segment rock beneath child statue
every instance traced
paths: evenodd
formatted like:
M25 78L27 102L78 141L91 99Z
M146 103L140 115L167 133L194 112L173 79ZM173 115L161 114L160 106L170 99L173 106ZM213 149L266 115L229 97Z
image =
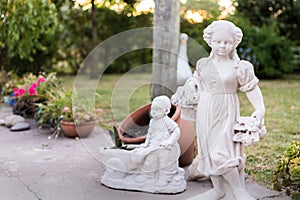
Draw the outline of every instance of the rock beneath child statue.
M180 130L176 122L169 118L167 114L170 112L171 104L170 99L165 96L159 96L154 99L151 106L150 114L152 118L150 121L145 143L133 150L128 151L128 150L112 148L100 148L100 152L102 156L105 166L105 172L101 179L101 183L109 187L117 189L134 190L153 193L168 193L173 194L183 192L186 188L185 174L183 169L179 167L178 159L180 155L180 148L178 142L180 134Z
M11 127L20 122L25 122L25 118L21 116L17 115L10 115L2 119L0 119L0 125L6 126L10 128Z
M12 131L20 131L29 130L30 128L30 127L29 123L25 122L21 122L17 123L9 129Z

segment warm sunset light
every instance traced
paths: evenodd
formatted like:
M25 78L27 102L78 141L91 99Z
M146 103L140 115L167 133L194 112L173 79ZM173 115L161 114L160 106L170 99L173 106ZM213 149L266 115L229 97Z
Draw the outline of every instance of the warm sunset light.
M134 16L144 13L154 12L155 4L154 0L140 0L133 6L135 7L135 11L131 14L129 15L130 17L133 13ZM205 19L209 18L207 10L187 10L184 16L190 23L202 23ZM232 4L232 0L219 0L219 9L223 11L222 12L218 19L223 19L227 17L229 15L234 13L234 7ZM119 12L123 10L126 5L127 4L120 1L121 0L116 0L116 4L111 5L110 3L105 1L106 0L95 0L96 4L99 5L105 4L105 6L117 12ZM83 7L83 9L90 9L91 5L89 0L75 0L76 4L74 5L79 6L79 5ZM183 5L187 3L187 1L193 1L191 0L180 0L180 1Z
M235 10L235 8L232 4L232 0L219 0L220 9L222 10L221 16L218 17L219 19L223 19L227 17L229 15L233 14Z
M191 23L201 23L203 22L206 17L207 19L207 11L203 10L199 10L195 11L191 10L189 10L186 12L184 17Z
M154 10L155 4L153 0L143 0L139 1L139 2L135 4L135 8L137 13L136 14L138 15L142 13L149 12L154 12Z

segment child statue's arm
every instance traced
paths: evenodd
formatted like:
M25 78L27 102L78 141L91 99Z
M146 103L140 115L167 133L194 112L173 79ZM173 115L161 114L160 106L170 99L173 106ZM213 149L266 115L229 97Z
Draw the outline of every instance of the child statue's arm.
M160 145L160 146L168 148L176 144L177 143L181 133L179 127L176 127L170 135L170 136L167 140L163 141L162 142Z

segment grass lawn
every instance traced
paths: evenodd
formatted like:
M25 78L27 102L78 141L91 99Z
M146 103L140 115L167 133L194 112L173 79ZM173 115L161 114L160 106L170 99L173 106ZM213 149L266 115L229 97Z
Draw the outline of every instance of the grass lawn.
M290 144L293 140L300 140L300 75L290 75L278 80L261 80L259 84L263 94L266 108L265 124L267 128L267 135L256 144L245 148L245 152L247 156L246 171L249 175L250 179L258 182L260 184L272 188L272 172L277 159L283 155L285 147ZM100 123L102 128L107 129L111 129L113 125L118 125L123 118L130 112L147 103L150 102L150 85L146 82L151 80L150 74L131 74L127 76L117 75L105 75L100 80L96 91L99 95L96 98L96 105L104 110ZM239 92L241 111L241 115L246 116L251 114L253 110L245 95ZM70 89L74 79L73 77L64 77L63 80L67 89ZM90 81L87 77L86 82Z
M114 125L118 126L123 119L131 112L144 105L150 102L151 97L150 92L150 88L151 74L145 74L113 75L105 75L101 77L96 88L96 94L95 99L96 107L104 110L103 114L100 120L101 128L106 129L112 129L113 124ZM62 78L66 90L71 90L74 82L74 77L68 76ZM91 81L87 76L81 85L89 85Z
M272 188L272 171L277 159L283 155L285 147L295 140L300 141L300 75L291 75L279 80L261 80L259 84L263 94L266 108L265 123L267 130L267 135L256 144L252 146L246 147L245 152L247 156L246 171L250 176L251 179L256 181L265 186ZM246 115L251 114L252 109L247 100L245 95L241 94L240 97L241 111L241 115Z

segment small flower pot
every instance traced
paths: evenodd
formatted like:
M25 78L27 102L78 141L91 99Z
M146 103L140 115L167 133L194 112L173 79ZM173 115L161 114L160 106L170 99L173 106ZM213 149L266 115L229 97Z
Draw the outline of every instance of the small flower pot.
M71 122L61 121L60 124L63 132L65 136L72 138L79 137L81 138L88 137L93 130L95 125L95 121L86 122L79 124L76 125L75 122Z

